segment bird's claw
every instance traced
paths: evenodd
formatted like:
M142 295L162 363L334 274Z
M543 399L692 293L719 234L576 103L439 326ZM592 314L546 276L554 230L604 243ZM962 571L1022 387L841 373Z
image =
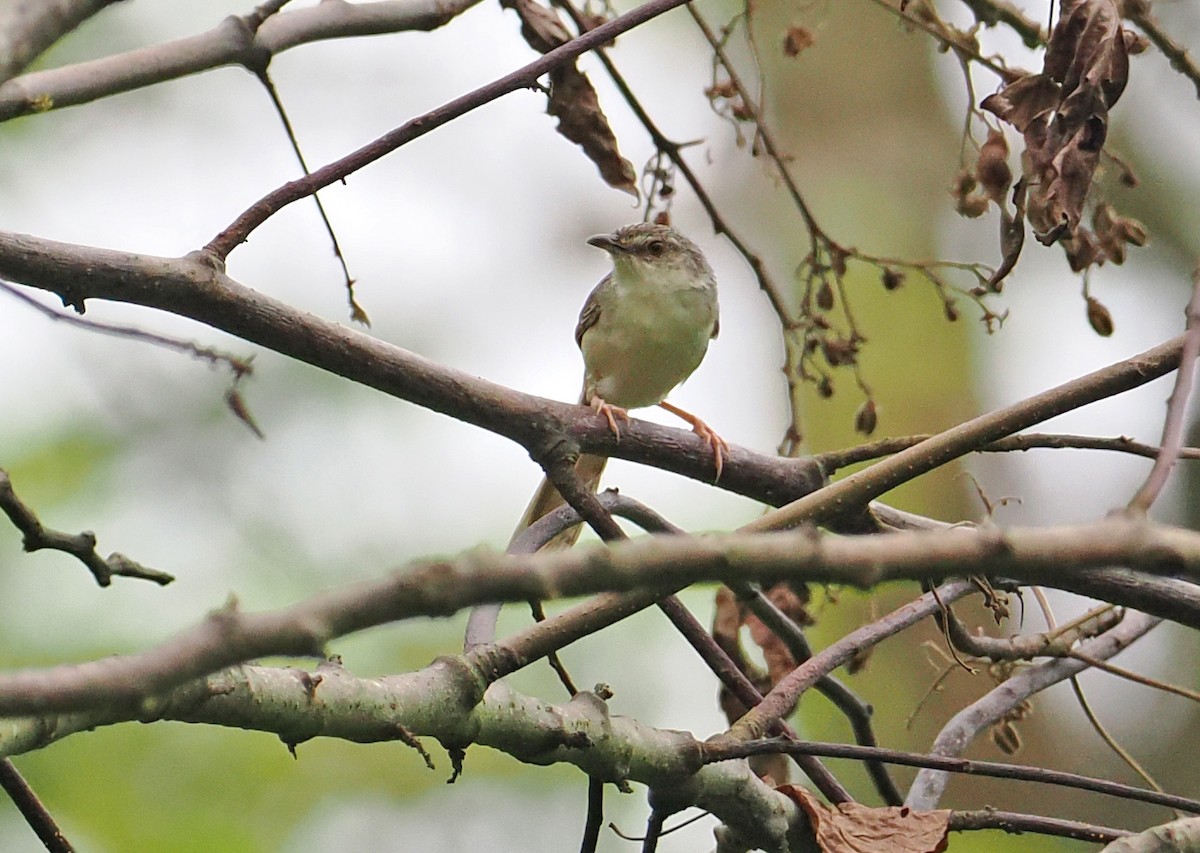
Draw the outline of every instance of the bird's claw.
M599 414L603 415L606 419L617 441L620 440L621 435L617 420L619 418L628 422L629 418L628 412L625 409L609 404L599 397L593 397L590 402L590 406Z

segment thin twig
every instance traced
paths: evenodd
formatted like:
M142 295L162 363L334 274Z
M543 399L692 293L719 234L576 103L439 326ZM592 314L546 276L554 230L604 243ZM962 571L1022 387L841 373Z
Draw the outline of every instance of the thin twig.
M42 303L5 282L0 281L0 290L23 302L50 319L99 333L148 343L190 355L214 365L227 365L236 380L249 375L253 372L252 357L240 357L188 341L146 331L137 327L94 320L57 310Z
M53 817L9 759L0 759L0 786L9 796L49 853L73 853L74 848L65 837Z
M644 4L552 50L526 65L406 123L351 153L301 178L283 185L260 199L208 243L204 251L222 260L255 229L284 207L350 175L413 140L492 101L518 90L536 87L538 78L549 71L686 2L686 0L651 0Z
M1185 47L1175 41L1167 34L1153 14L1149 2L1125 3L1125 13L1129 20L1138 26L1168 60L1171 66L1192 82L1196 89L1198 98L1200 95L1200 67Z
M42 524L35 514L16 494L7 471L0 469L0 509L23 535L23 549L30 553L43 549L58 550L73 555L90 570L99 586L110 586L113 576L123 576L147 580L165 586L175 580L174 576L158 570L146 567L118 553L113 553L107 558L102 558L95 549L96 535L90 531L70 534L47 528Z
M1087 665L1077 660L1062 658L1024 668L975 702L962 709L941 729L929 752L941 756L958 756L983 732L1005 717L1013 708L1035 695L1083 670ZM1161 620L1139 613L1131 613L1114 629L1081 645L1085 654L1105 658L1115 655L1158 625ZM924 810L936 808L948 782L947 773L942 770L922 769L913 781L906 803L910 807Z
M822 524L847 513L857 511L887 491L990 443L1071 410L1140 386L1177 368L1182 357L1184 338L1178 338L1147 352L1069 381L1019 402L965 422L777 510L766 514L740 528L744 533L776 530L803 524Z
M975 591L973 585L965 581L953 581L941 587L936 595L928 593L875 621L847 634L799 666L777 683L758 705L746 713L729 731L730 737L736 740L752 740L760 737L769 730L774 720L783 718L790 714L803 693L821 677L847 662L856 655L930 616L940 607L938 601L952 602ZM895 537L878 537L888 540Z
M1025 433L1006 437L978 448L977 452L988 453L1023 451L1035 449L1071 449L1100 450L1125 453L1155 460L1161 452L1158 446L1138 442L1125 436L1099 437L1064 434ZM813 457L825 472L830 475L845 467L891 455L916 445L932 437L931 433L914 435L891 437L841 450L823 452ZM1186 460L1200 460L1200 448L1184 447L1179 450L1178 458Z
M708 763L758 755L796 752L830 758L842 758L859 760L872 759L892 764L972 775L1034 782L1094 792L1138 802L1143 802L1200 814L1200 800L1140 788L1099 778L1039 767L934 755L919 754L874 747L807 741L798 743L772 738L738 742L717 739L705 742L704 761Z
M1146 480L1126 506L1130 511L1146 513L1163 490L1180 454L1184 438L1187 405L1194 383L1196 357L1200 356L1200 265L1193 273L1193 290L1186 309L1187 327L1181 361L1168 403L1160 451Z

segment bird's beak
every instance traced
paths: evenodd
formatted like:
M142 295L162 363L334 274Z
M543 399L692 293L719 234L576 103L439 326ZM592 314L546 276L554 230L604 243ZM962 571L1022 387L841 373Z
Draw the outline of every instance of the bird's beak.
M597 235L592 237L588 238L587 243L595 247L600 248L610 253L623 253L627 251L624 245L615 240L612 235Z

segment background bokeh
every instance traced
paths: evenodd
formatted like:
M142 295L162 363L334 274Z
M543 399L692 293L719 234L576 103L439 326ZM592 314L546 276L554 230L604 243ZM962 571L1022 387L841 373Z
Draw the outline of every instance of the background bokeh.
M0 463L49 526L97 531L102 552L117 550L179 576L168 589L122 579L103 591L64 554L22 555L17 533L0 525L0 664L8 668L84 660L149 647L234 597L248 610L285 606L338 583L375 576L414 558L503 544L541 473L515 444L182 320L127 306L89 303L88 317L130 323L257 357L244 397L267 438L261 442L224 408L225 374L174 353L57 324L0 293ZM607 262L583 240L641 216L629 198L604 186L580 152L556 135L539 92L512 94L418 140L322 194L378 338L529 393L574 400L582 368L571 334L579 307ZM453 788L443 753L433 774L403 745L302 744L296 760L270 735L163 723L81 734L16 761L80 849L92 851L558 850L577 846L584 808L584 778L570 767L533 768L477 747ZM1147 223L1155 244L1092 276L1093 293L1115 313L1117 334L1101 340L1087 327L1079 283L1056 250L1030 244L998 307L1012 311L1001 333L986 337L969 307L950 325L933 291L916 279L887 295L872 272L851 267L850 294L869 341L861 362L880 403L880 435L934 431L1152 346L1182 329L1200 180L1189 143L1200 129L1194 93L1154 52L1135 60L1129 88L1115 113L1113 140L1144 180L1116 200ZM764 103L815 214L834 238L876 254L995 262L997 221L957 219L947 189L956 170L965 98L959 65L871 3L768 3L756 4L755 32L766 77ZM180 255L203 244L256 198L297 174L293 157L265 93L245 70L228 68L0 126L0 229L155 255ZM483 3L440 30L308 45L280 55L270 67L310 163L322 165L411 118L530 60L512 14ZM765 163L750 158L702 95L712 76L706 46L681 10L623 37L612 55L671 138L700 141L688 157L726 213L784 283L808 248L801 224ZM721 283L722 331L703 366L671 399L700 414L732 443L772 451L787 420L778 328L745 263L719 238L685 189L672 216L706 251ZM612 684L614 712L705 736L723 728L711 677L657 614L645 613L566 652L577 682ZM1017 496L997 520L1035 525L1094 518L1126 501L1150 463L1095 454L1040 451L968 463L990 498ZM347 318L339 270L311 203L284 209L229 258L237 280L326 318ZM919 632L881 648L852 685L875 704L881 742L921 750L954 709L991 686L986 675L955 674L906 729L906 721L944 664ZM1195 736L1195 711L1144 689L1089 675L1083 679L1105 721L1170 789L1200 794L1179 742ZM213 0L200 4L115 3L42 59L50 67L201 32L249 5ZM614 461L606 478L690 530L731 529L761 511L754 503L670 475ZM1065 687L1039 700L1017 760L1133 781L1091 733ZM382 627L332 644L355 673L413 670L459 647L463 618ZM955 781L947 806L992 805L1115 824L1160 822L1165 812L1005 783ZM1169 384L1160 383L1059 419L1046 429L1157 439ZM929 476L889 496L898 505L951 520L981 515L961 468ZM1118 662L1195 686L1196 638L1168 627ZM914 594L910 586L823 603L812 639L818 646ZM806 423L812 451L850 445L857 390L844 379L832 401L811 401ZM627 157L640 167L653 149L592 58L585 59ZM805 701L797 725L813 738L845 739L847 728L819 698ZM954 850L1080 848L1053 841L986 834L954 838ZM639 833L647 811L643 789L608 797L610 817L626 832ZM39 849L9 803L0 805L0 850ZM1165 521L1193 520L1187 469L1155 513ZM812 29L816 45L794 60L778 49L783 28L796 22ZM1182 42L1198 35L1195 10L1165 3L1160 14ZM710 821L663 839L662 850L708 849ZM515 675L518 689L560 697L546 669ZM985 48L1037 62L1004 37L984 34ZM711 588L684 596L703 621L711 617ZM525 624L522 608L509 608L501 628ZM708 3L703 11L721 22L734 8ZM606 833L601 850L630 849ZM971 755L1002 757L984 742ZM865 794L860 774L837 766ZM1081 604L1056 597L1064 615ZM995 82L976 77L980 97Z

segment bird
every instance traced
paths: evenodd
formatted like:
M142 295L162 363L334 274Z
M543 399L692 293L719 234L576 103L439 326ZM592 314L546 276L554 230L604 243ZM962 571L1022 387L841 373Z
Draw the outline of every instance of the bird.
M580 313L574 335L584 361L584 378L580 401L605 417L618 441L621 433L619 421L628 421L627 410L657 405L685 420L713 451L718 480L729 448L724 440L698 417L665 401L668 394L696 370L719 331L717 287L714 273L698 246L674 228L662 224L642 222L589 238L586 242L609 253L613 268L589 294ZM552 484L544 478L515 531L514 538L524 529L565 502ZM576 471L589 489L595 490L608 458L585 454L576 462ZM579 536L578 526L557 536L542 549L569 547Z

